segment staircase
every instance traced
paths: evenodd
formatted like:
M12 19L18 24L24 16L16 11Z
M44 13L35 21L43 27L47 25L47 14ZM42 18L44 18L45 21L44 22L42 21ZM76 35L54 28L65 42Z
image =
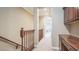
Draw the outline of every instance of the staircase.
M0 51L32 51L34 47L34 31L36 30L25 30L22 28L21 27L20 34L21 40L21 44L19 44L6 38L2 36L0 36ZM39 42L40 42L43 36L43 30L39 30Z
M20 51L21 50L21 46L23 46L19 44L6 38L2 36L0 36L0 51Z

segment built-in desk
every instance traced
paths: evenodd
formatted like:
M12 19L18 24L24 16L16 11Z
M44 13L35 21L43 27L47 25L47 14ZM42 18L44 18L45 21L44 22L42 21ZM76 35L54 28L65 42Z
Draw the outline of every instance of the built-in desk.
M65 35L61 34L63 35L59 35L59 46L61 51L79 51L79 38L71 35L67 35L63 34Z

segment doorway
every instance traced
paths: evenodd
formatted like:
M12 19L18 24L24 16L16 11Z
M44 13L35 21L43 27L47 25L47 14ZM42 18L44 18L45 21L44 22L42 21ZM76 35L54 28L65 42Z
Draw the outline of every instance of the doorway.
M45 16L44 19L44 39L51 39L52 29L52 18L49 16Z

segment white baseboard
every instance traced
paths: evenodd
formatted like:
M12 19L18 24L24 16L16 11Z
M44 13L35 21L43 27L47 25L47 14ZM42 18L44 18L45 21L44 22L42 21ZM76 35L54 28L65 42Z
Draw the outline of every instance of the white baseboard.
M34 45L35 48L39 47L37 46L39 45Z
M34 45L34 49L35 48L38 46Z
M52 50L55 51L59 51L59 47L52 47Z

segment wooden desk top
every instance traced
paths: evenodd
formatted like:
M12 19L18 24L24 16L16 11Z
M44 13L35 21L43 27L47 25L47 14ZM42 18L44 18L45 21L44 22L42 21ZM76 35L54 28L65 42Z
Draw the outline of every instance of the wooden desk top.
M62 39L65 39L63 40L67 42L67 44L68 44L76 50L79 51L79 38L71 35L64 35L66 34L62 35L63 34L59 35Z

